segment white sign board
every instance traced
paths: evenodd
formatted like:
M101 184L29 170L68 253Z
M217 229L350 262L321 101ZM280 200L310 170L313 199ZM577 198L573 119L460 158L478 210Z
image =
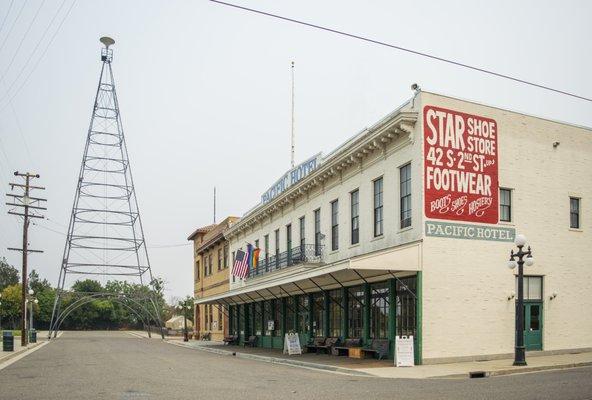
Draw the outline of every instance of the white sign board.
M275 321L273 320L268 320L267 323L267 330L270 331L274 331L275 327Z
M395 366L400 367L414 366L414 347L413 336L395 336Z
M302 354L302 351L300 343L299 336L297 333L286 333L285 336L283 353L290 355L298 354Z

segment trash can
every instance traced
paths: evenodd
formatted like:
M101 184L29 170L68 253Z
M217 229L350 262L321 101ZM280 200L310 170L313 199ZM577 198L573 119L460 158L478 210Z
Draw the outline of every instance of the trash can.
M3 351L14 351L14 337L12 332L10 331L4 331L3 334Z
M29 332L29 343L36 343L37 339L37 333L35 329L31 329Z

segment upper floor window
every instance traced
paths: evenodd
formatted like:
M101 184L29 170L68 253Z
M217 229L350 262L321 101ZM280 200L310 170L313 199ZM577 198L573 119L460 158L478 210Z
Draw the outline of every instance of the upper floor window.
M276 267L280 266L279 265L280 245L280 233L278 228L276 231L275 229L275 259Z
M377 237L383 235L383 177L375 180L373 184L374 188L374 237Z
M210 275L212 274L213 258L212 254L209 254L208 259L208 275Z
M411 198L411 165L410 163L400 167L400 229L405 228L411 226L412 220L411 209L412 211Z
M293 225L289 224L286 227L286 240L287 260L287 264L290 265L292 264L292 226Z
M339 244L339 234L338 228L339 224L338 205L338 200L334 200L331 204L331 246L332 250L338 250Z
M512 190L504 188L500 188L500 221L509 222L511 221L512 201Z
M232 265L234 269L235 257L235 251L233 251L232 254ZM236 278L234 274L231 273L232 277L232 282L235 282Z
M218 271L222 270L223 266L222 249L218 249L217 256L218 254L218 264L217 269Z
M314 239L315 251L315 255L317 256L321 254L321 232L320 213L320 209L318 209L314 211L314 228L315 234Z
M228 245L224 245L223 262L223 268L228 268L228 254L229 250Z
M300 242L301 252L303 252L305 247L305 218L303 215L299 220L299 224Z
M267 270L269 263L269 235L265 235L264 238L264 248L265 266L266 270Z
M200 279L200 262L198 259L195 263L194 272L194 281L199 281Z
M351 245L359 243L359 190L357 189L350 193L351 207Z
M208 258L209 257L205 256L203 258L204 263L203 264L203 275L204 277L208 275Z
M580 198L572 197L570 197L570 228L577 229L581 228L580 227Z

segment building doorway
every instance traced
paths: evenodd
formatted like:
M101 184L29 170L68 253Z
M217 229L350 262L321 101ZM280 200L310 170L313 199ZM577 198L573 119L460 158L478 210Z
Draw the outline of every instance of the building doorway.
M524 319L525 323L524 338L525 347L527 351L536 350L542 350L542 310L543 306L541 301L530 301L524 304Z

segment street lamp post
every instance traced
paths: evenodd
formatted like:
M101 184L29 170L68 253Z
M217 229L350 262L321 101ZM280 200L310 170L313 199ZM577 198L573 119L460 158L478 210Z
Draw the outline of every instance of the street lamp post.
M526 238L522 235L517 235L515 239L515 244L518 248L517 252L511 251L508 263L508 267L513 270L518 266L518 281L517 296L515 312L515 354L513 366L526 366L524 339L524 316L523 269L525 262L527 266L535 265L530 246L527 247L527 251L523 251L526 244Z
M38 304L38 299L37 299L33 297L34 293L34 289L29 289L28 294L27 302L29 303L29 321L28 330L32 330L33 328L33 303Z

